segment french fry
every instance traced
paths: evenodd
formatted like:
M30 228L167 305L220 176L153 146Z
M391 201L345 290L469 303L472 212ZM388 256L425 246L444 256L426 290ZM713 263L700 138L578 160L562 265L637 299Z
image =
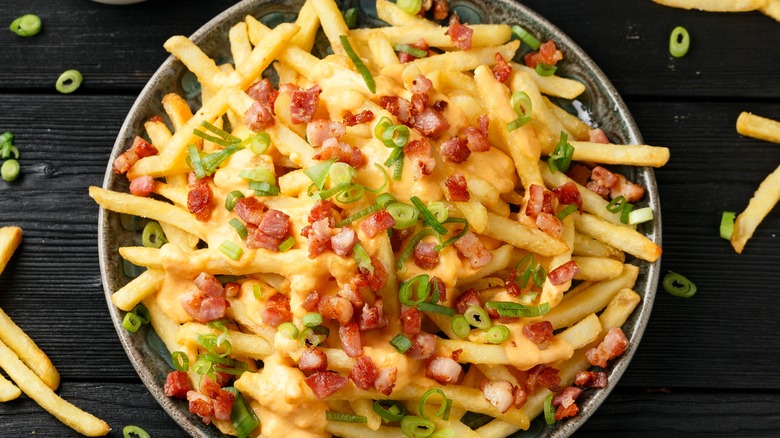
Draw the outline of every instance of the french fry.
M425 74L433 70L448 69L463 72L473 70L479 66L484 65L491 66L495 64L495 56L498 52L506 59L511 59L519 47L519 41L513 41L496 47L490 47L474 48L466 51L450 52L438 55L431 56L413 61L414 64Z
M373 401L366 399L355 400L349 401L350 406L357 415L361 415L367 417L366 426L373 431L379 430L382 424L382 419L373 409Z
M381 33L393 44L415 44L422 38L430 47L452 49L456 47L447 32L448 27L435 27L428 25L412 25L400 27L383 27L376 29L357 29L350 32L358 40L368 41L375 33ZM473 30L472 39L472 47L478 47L497 46L505 43L511 38L511 28L507 25L477 24L468 26Z
M385 0L377 0L376 3L377 14L380 19L394 26L410 26L415 25L432 27L436 27L435 24L419 16L407 13L398 7L395 3Z
M392 44L382 32L373 32L368 38L368 45L377 68L381 69L388 66L400 64L400 62L393 48Z
M665 165L669 158L670 153L668 148L664 147L641 145L629 145L609 144L575 141L568 141L573 146L574 150L572 159L576 161L595 162L607 164L621 164L625 165L659 167ZM543 148L543 154L548 155L553 151L552 147Z
M326 426L326 431L337 436L345 438L396 438L403 435L399 427L380 426L377 430L372 430L365 425L359 424L339 422L328 422Z
M325 34L335 54L346 54L345 50L340 40L340 36L347 36L350 44L356 51L354 41L349 37L350 31L343 18L343 16L336 3L332 0L309 0L312 4L319 18L320 23Z
M144 123L144 127L153 145L160 151L165 147L172 136L172 134L166 125L162 121L154 119L156 120L149 120Z
M229 31L228 35L230 43L231 54L236 65L243 63L249 56L252 50L252 47L248 35L247 27L245 22L238 22Z
M742 112L737 119L736 128L738 133L742 135L767 141L776 143L780 143L780 122L770 119L762 117L746 112Z
M0 230L0 275L3 272L13 254L21 243L22 235L22 230L18 227L2 227Z
M241 356L259 360L263 360L274 352L272 344L268 342L261 336L249 334L234 330L227 330L227 340L230 342L232 353ZM221 333L219 329L211 328L204 324L189 322L180 326L176 335L176 341L182 345L187 345L193 348L198 348L198 343L196 340L196 335L204 335L211 334L218 335Z
M608 280L616 277L620 275L623 269L623 262L603 257L588 257L576 256L571 258L577 263L579 271L575 274L574 279L579 280L583 280L596 282Z
M745 210L737 216L735 223L731 241L732 246L736 252L741 254L746 244L762 221L780 200L780 166L778 166L773 173L766 177L754 194Z
M454 202L455 205L465 217L468 223L476 233L484 233L485 229L487 226L487 210L484 205L476 200L470 200L465 202Z
M604 257L619 261L621 263L625 261L625 256L623 252L617 249L592 238L576 232L575 236L574 249L573 253L575 256L592 257Z
M543 98L539 89L532 79L532 75L539 76L533 72L533 74L522 71L517 71L511 76L510 89L513 93L519 91L526 93L529 97L532 103L532 115L533 119L542 123L550 131L554 138L562 132L569 134L555 115L551 112ZM554 148L556 141L552 140L552 145L542 145L543 150L550 147Z
M645 236L630 228L616 225L589 214L574 213L575 225L576 230L581 233L587 235L607 244L624 251L646 261L653 262L659 258L662 252L661 248Z
M591 128L576 116L571 114L562 108L550 101L547 97L543 96L543 100L552 113L560 122L568 132L572 135L575 140L586 141L589 139L589 132Z
M139 303L149 296L157 292L162 284L164 277L164 271L157 269L148 269L110 296L112 302L115 306L124 311L131 311Z
M301 8L295 23L300 29L296 35L291 40L292 44L307 52L311 51L314 44L315 37L320 24L319 18L311 0L307 0Z
M21 328L18 327L2 309L0 309L0 341L4 342L48 387L54 390L59 386L60 376L58 372L48 357Z
M775 19L780 22L780 0L766 0L766 4L758 9L764 14Z
M13 400L17 398L21 395L21 390L11 382L1 375L0 376L0 402L5 402Z
M567 244L561 240L556 239L545 233L535 228L531 228L524 225L517 221L499 216L492 213L488 213L487 224L484 234L488 236L508 243L516 247L525 249L538 254L546 256L553 256L561 253L567 250Z
M765 5L766 0L652 0L661 5L690 10L693 9L712 12L742 12L755 10Z
M570 344L575 350L583 347L594 341L602 330L602 327L598 317L593 313L579 321L579 322L560 333L556 337L564 340Z
M585 91L585 86L578 81L561 77L556 75L544 76L536 74L535 70L524 65L512 62L511 64L514 70L528 73L541 92L547 95L569 99L574 99Z

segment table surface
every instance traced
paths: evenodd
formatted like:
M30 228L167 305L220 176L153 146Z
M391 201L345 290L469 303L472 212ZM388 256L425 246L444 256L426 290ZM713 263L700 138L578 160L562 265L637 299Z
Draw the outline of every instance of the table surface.
M523 2L562 29L596 61L623 96L647 143L671 148L670 164L656 172L663 210L663 269L682 273L698 284L698 294L687 300L659 291L650 323L631 365L613 393L576 436L615 436L702 435L777 436L780 432L780 335L780 240L780 211L775 207L740 256L717 234L722 210L742 211L757 186L780 162L780 146L739 136L734 129L737 116L743 110L780 120L780 23L758 13L721 14L665 8L646 0L556 0L528 0ZM172 34L188 35L236 1L221 0L151 1L131 6L108 6L85 0L38 1L2 0L0 25L28 12L41 16L45 29L34 38L20 38L0 28L0 130L15 133L23 174L15 183L0 182L0 225L18 225L24 229L24 241L0 279L0 305L49 355L63 377L59 395L107 421L114 428L109 436L120 436L124 425L138 424L156 437L185 435L143 387L120 345L108 314L98 266L97 207L87 195L88 185L101 185L110 151L121 124L139 92L167 55L161 44ZM15 401L0 404L0 436L77 436L24 395ZM693 42L686 57L676 60L668 54L668 35L677 24L687 27ZM71 67L82 71L85 83L73 95L60 95L53 87L58 74Z

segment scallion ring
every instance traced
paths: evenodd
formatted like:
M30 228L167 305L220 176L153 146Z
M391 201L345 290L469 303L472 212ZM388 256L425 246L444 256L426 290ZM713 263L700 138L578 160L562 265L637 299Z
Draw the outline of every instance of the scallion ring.
M540 63L536 66L535 70L538 75L543 77L552 76L557 70L557 66L541 63Z
M133 425L128 425L123 428L123 438L133 438L135 437L140 438L151 438L149 433L143 429L137 426Z
M529 46L533 50L538 50L541 44L540 41L523 28L518 25L513 25L511 29L513 34L519 38Z
M626 201L625 197L621 196L617 196L610 201L606 206L606 210L612 213L619 213L623 208Z
M492 322L486 310L479 306L475 305L470 305L466 310L463 315L471 326L485 330L491 327Z
M407 246L398 258L396 267L400 271L404 270L406 261L411 257L416 246L424 237L432 235L436 235L436 233L433 229L429 228L424 228L412 237L409 242Z
M174 351L171 355L172 360L174 367L177 371L186 372L189 370L189 358L184 352L180 351Z
M575 204L569 204L556 214L556 217L561 220L565 219L567 217L572 214L580 208Z
M390 193L382 193L376 198L376 202L381 208L385 208L391 203L396 201L396 198Z
M422 216L424 222L440 234L446 234L447 232L446 228L438 221L417 196L412 196L410 199L412 203L418 210Z
M133 312L127 312L124 317L122 324L125 329L130 332L133 333L137 332L142 325L141 319Z
M720 226L720 237L727 240L730 240L733 234L736 216L736 212L724 211L722 214Z
M487 341L493 344L498 344L502 343L508 339L510 335L510 331L508 327L504 325L495 325L488 330L487 335Z
M317 188L321 190L323 189L331 168L338 158L332 158L328 160L311 167L307 168L303 170L304 174L309 177ZM350 182L351 184L351 179L349 183L345 182L348 186Z
M277 248L278 248L279 252L284 253L291 249L296 243L295 239L293 236L289 236L283 241L279 244Z
M243 250L238 246L234 243L228 240L224 240L221 245L218 247L219 251L232 260L236 261L241 258L243 254Z
M168 242L161 226L157 221L149 221L144 227L142 234L142 243L144 247L151 248L160 248Z
M400 421L405 415L407 411L406 407L401 402L393 400L376 400L373 404L373 410L386 422L391 422Z
M270 144L270 135L264 132L261 132L250 138L251 140L249 147L252 152L256 155L260 155L266 152Z
M532 102L528 94L522 91L515 91L511 97L511 105L518 118L514 120L507 125L507 128L510 132L530 122L532 118L532 113L533 107Z
M413 226L418 222L419 212L414 206L407 204L398 202L394 202L386 206L386 211L392 216L395 221L394 229L405 229Z
M415 307L422 302L427 301L431 294L430 277L428 274L422 274L412 278L402 283L399 292L399 299L402 304L411 307ZM412 298L416 295L416 299ZM416 289L413 287L417 285Z
M391 119L385 116L382 116L374 127L374 135L378 140L382 140L383 134L385 130L394 125Z
M408 127L404 125L394 125L384 130L382 134L382 140L385 146L389 148L402 148L409 142L410 131Z
M18 161L14 159L6 159L0 168L0 176L4 181L9 182L13 181L17 179L20 173L20 165Z
M568 171L571 162L573 157L574 148L568 141L568 134L562 131L558 142L552 153L550 155L548 161L548 166L551 172L554 173L558 171L564 172Z
M663 288L672 295L683 298L691 298L697 291L697 286L683 275L671 271L663 278Z
M490 301L485 304L486 309L497 309L499 316L506 317L535 317L544 315L550 311L550 305L546 302L536 306L527 306L519 303L502 301Z
M684 56L688 52L690 45L690 36L686 28L680 26L675 27L670 35L669 46L669 51L671 55L678 58Z
M455 310L449 307L429 302L423 302L418 304L418 310L422 312L429 313L435 313L445 315L451 317L455 315Z
M547 425L553 425L555 422L555 413L556 411L552 404L553 394L549 394L544 401L544 415L545 421Z
M397 181L401 181L402 177L404 162L403 157L404 159L404 155L401 148L395 150L399 150L402 152L398 155L398 159L395 161L394 166L393 175L393 179Z
M13 20L10 26L10 30L17 35L23 37L28 37L36 35L42 28L42 22L38 16L31 14L27 14Z
M232 212L235 207L238 200L245 197L241 191L236 190L229 192L226 197L225 202L225 209Z
M434 202L427 205L428 209L436 220L442 223L448 219L449 215L449 211L447 205L443 202Z
M305 327L314 327L322 324L323 318L320 313L307 313L302 317L301 321Z
M452 330L457 337L462 339L467 337L470 333L471 327L469 323L463 315L455 315L451 321L451 326Z
M325 200L346 190L350 188L351 184L342 183L330 188L317 193L320 199Z
M404 435L408 437L428 437L432 435L435 429L435 424L432 422L423 418L416 416L407 415L401 419L401 430Z
M256 196L275 196L279 194L279 188L271 183L263 181L252 181L248 184L248 188L254 190Z
M637 209L630 212L628 216L628 223L632 225L638 224L646 222L653 220L654 217L652 208L648 207Z
M363 270L368 271L373 274L374 268L370 257L361 243L357 242L353 247L354 258L359 268Z
M374 213L380 210L380 205L375 204L361 210L356 213L351 215L346 218L335 224L338 227L342 227L364 217Z
M420 11L422 7L422 0L397 0L396 4L398 8L409 14L413 15L417 15Z
M338 194L335 199L341 203L352 203L362 199L365 193L365 187L359 184L352 184L347 187L347 189Z
M398 352L402 354L409 350L413 344L411 340L402 334L398 334L389 342Z
M298 328L291 322L284 322L277 327L277 332L286 337L290 339L297 339L299 334Z
M393 45L393 51L405 53L416 58L424 58L428 55L428 51L407 44L397 43Z
M248 234L248 230L240 220L236 218L234 218L229 221L229 225L233 227L239 236L242 240L246 238Z
M333 162L328 172L328 177L331 184L335 185L345 183L351 183L357 174L356 169L346 163L338 162Z
M449 419L449 412L452 404L452 400L448 398L442 390L438 388L431 388L424 393L420 399L419 406L419 410L421 415L424 419L429 420L426 414L426 403L429 397L436 395L441 396L441 401L439 409L435 413L436 416L446 421Z
M369 188L370 187L365 187L366 190L372 193L378 193L386 189L389 182L389 178L387 172L380 164L376 163L374 163L374 165L378 170L382 172L383 177L383 181L382 185L375 189Z
M63 72L58 78L55 86L57 91L64 94L68 94L73 92L77 90L83 81L83 77L79 71L74 69L70 69Z
M258 167L250 170L248 169L243 170L239 173L239 177L250 181L265 182L269 184L275 184L275 178L274 173L270 171L263 167Z
M621 211L620 219L621 223L626 224L630 223L629 222L629 216L632 211L633 211L634 207L634 205L630 203L626 202L623 207Z

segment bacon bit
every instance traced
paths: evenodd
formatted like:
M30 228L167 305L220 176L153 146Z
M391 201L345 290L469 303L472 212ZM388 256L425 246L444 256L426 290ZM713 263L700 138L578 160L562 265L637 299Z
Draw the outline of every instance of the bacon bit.
M398 55L399 62L404 63L410 62L415 60L419 58L404 52L397 52L397 57ZM417 43L411 44L409 46L428 52L427 56L431 55L430 54L429 46L425 40L419 39Z
M468 146L468 142L466 138L460 137L454 137L440 144L440 152L443 158L455 163L461 163L467 160L471 154L471 150Z
M236 283L227 283L224 288L225 297L230 298L232 298L237 297L240 291L240 284Z
M343 227L341 231L331 237L330 241L333 251L338 255L344 257L348 256L357 242L359 241L356 233L351 227Z
M135 179L130 182L129 190L132 195L143 197L148 197L154 190L155 186L155 182L153 177L149 176L142 176Z
M274 109L272 104L263 103L255 100L250 107L244 114L243 121L252 131L260 131L275 124Z
M575 384L580 387L597 388L602 388L606 387L608 383L608 379L605 372L588 371L584 370L582 371L578 371L575 378Z
M428 94L422 94L414 93L411 100L413 108L413 114L418 114L425 110L429 100Z
M352 146L347 143L341 142L334 138L328 138L323 143L319 153L314 156L315 159L325 161L335 157L339 161L347 164L353 167L358 168L362 167L365 163L365 159L360 149Z
M189 411L201 417L204 424L211 424L211 418L214 412L212 401L210 398L196 391L187 391L186 397L189 403Z
M403 334L409 337L416 335L421 332L421 326L422 320L420 311L415 308L407 308L401 312L400 317L401 322L402 326L402 330Z
M550 341L554 339L552 322L548 321L539 321L527 324L523 328L523 334L532 342L537 345L542 344L545 342Z
M521 294L522 290L516 281L517 277L517 270L514 268L512 268L505 281L505 287L508 293L513 296L517 296Z
M224 295L224 290L222 284L212 275L205 272L202 272L195 278L194 283L203 294L208 297L216 297Z
M476 290L472 288L458 296L455 301L455 310L460 314L464 314L467 309L472 305L482 307L482 303L479 294Z
M201 380L199 391L200 393L205 395L210 398L215 398L218 394L219 390L221 389L221 385L206 374Z
M415 264L422 269L433 269L439 264L439 254L434 249L436 245L432 242L427 242L421 241L414 247L413 259Z
M405 239L412 234L412 229L395 230L394 229L390 238L392 248L395 253L401 250Z
M586 188L592 191L603 198L607 200L610 192L609 189L605 187L599 183L595 181L590 181L586 183Z
M492 261L493 255L484 245L475 234L469 231L463 236L454 242L454 246L464 257L468 258L472 268L477 269L485 266Z
M554 392L558 391L561 379L558 373L558 369L547 367L543 364L540 364L535 366L528 371L525 386L525 391L530 395L535 393L541 387L547 388Z
M318 306L321 314L324 318L336 320L341 326L348 324L352 318L354 311L352 304L348 299L337 296L332 296L321 299Z
M587 167L578 163L574 163L566 174L570 178L575 182L580 185L585 186L590 178L591 174L591 170Z
M263 218L263 214L265 207L263 203L258 199L254 197L247 197L237 199L234 210L239 217L247 223L256 225L260 223Z
M451 354L451 358L457 362L459 361L459 358L463 351L463 349L455 349Z
M309 312L314 312L318 308L318 304L320 300L320 296L319 291L315 290L308 294L304 301L302 302L301 307L305 310Z
M164 394L168 397L173 397L183 399L187 397L188 391L192 391L192 385L186 372L180 371L172 371L167 375L164 387Z
M555 416L555 421L559 421L565 418L575 416L579 412L579 408L576 404L572 404L567 407L559 406L556 411Z
M629 342L622 330L618 327L614 327L609 329L603 341L598 346L586 351L585 356L588 361L591 365L598 366L603 368L607 366L608 361L621 355L629 345Z
M271 82L268 78L265 78L255 83L246 90L246 93L252 98L260 103L269 104L272 109L279 92L273 86Z
M480 385L480 389L483 393L485 398L501 413L506 413L513 405L515 400L514 391L514 387L510 382L503 380L494 380L484 379Z
M371 256L371 260L373 269L373 273L360 267L360 275L364 276L367 284L370 289L375 292L383 288L388 277L387 270L379 259L375 256Z
M380 297L375 298L374 305L372 306L367 303L364 305L358 318L358 323L361 331L366 331L386 327L388 322L383 312L383 299Z
M282 323L292 321L292 314L290 310L290 301L288 297L280 293L276 293L267 300L265 304L265 308L262 313L261 318L266 325L276 328Z
M474 152L483 152L487 151L491 148L488 138L489 117L485 114L480 116L478 120L479 127L467 127L465 130L465 135L469 149Z
M494 76L499 82L504 83L508 80L511 75L513 68L505 59L500 53L496 53L495 56L496 64L493 66L492 71Z
M469 201L470 197L466 180L463 174L458 173L447 177L445 181L445 185L448 191L447 196L447 200L455 202L464 202Z
M582 197L576 183L570 181L560 186L553 188L552 191L558 198L560 204L575 205L581 209L582 207Z
M606 188L609 189L615 186L618 182L618 175L600 166L596 166L592 171L591 176L592 180Z
M317 221L324 219L328 219L328 225L332 227L335 223L334 214L334 205L330 201L324 200L318 200L312 208L308 216L308 223L313 224Z
M376 379L374 381L374 388L381 393L388 396L391 394L396 382L397 376L397 367L386 367L378 370Z
M291 92L291 105L290 103L291 121L294 124L307 123L312 120L319 101L319 96L322 91L319 85L315 85L307 90L295 90Z
M230 420L232 410L236 397L233 393L225 390L220 390L216 397L213 400L214 418L218 420L225 421Z
M309 258L313 259L314 258L325 251L331 248L331 229L329 226L329 219L324 218L314 222L311 226L305 227L301 234L306 236L309 241Z
M370 122L374 120L375 116L373 112L369 110L365 110L355 115L353 115L350 111L346 111L344 117L343 124L348 127L354 126L358 124L366 123Z
M124 174L140 159L158 154L158 150L150 143L145 140L140 136L136 136L130 148L115 159L112 167L115 174Z
M357 322L350 322L339 327L339 337L342 343L344 352L350 357L358 357L362 355L363 351L359 328Z
M465 25L461 24L457 13L454 13L451 17L449 23L449 27L445 34L449 35L451 40L456 47L461 50L469 50L472 46L472 40L473 30Z
M212 209L211 203L212 197L212 192L207 182L202 181L188 192L187 201L188 210L196 217L196 219L202 222L208 221L211 215Z
M307 124L306 133L306 139L312 146L317 147L321 146L326 139L330 138L341 138L346 132L346 126L342 123L321 119L315 119Z
M404 155L413 161L413 170L415 179L418 179L424 175L429 175L434 169L437 161L433 155L433 150L432 146L427 138L423 137L422 138L408 142L403 148Z
M564 229L561 220L559 219L553 214L542 212L537 216L536 223L537 227L542 231L554 237L559 238L563 236Z
M435 20L444 20L449 14L449 6L447 0L433 0L433 10L434 8L433 16Z
M451 358L449 357L437 357L431 360L426 368L425 375L445 385L457 382L462 371L462 366Z
M432 81L422 74L418 75L416 79L412 81L412 85L411 90L414 94L428 95L433 86Z
M392 216L385 210L381 210L372 214L360 223L360 227L367 236L372 238L395 225L395 221Z
M544 196L546 191L543 187L536 184L531 184L528 191L528 199L526 207L525 214L530 217L535 217L544 210Z
M583 390L574 386L568 386L563 388L562 392L554 397L552 401L553 406L561 406L566 408L575 403L576 399L581 395L582 391Z
M355 309L358 309L365 305L365 300L362 295L359 291L360 285L360 281L356 280L358 276L356 276L348 283L344 284L340 291L338 292L338 296L348 299L352 304Z
M357 387L363 390L369 390L377 378L377 369L371 358L367 356L360 356L355 362L350 372L349 378L354 382Z
M260 223L258 225L258 229L267 235L275 238L281 240L289 233L289 216L281 211L273 209L270 209L264 216Z
M321 400L326 398L348 384L349 379L331 371L326 371L313 374L305 379L306 384L310 387L317 398Z
M513 390L514 400L513 404L517 409L521 408L525 404L527 400L528 394L525 390L519 387L514 387Z
M409 356L414 359L423 360L427 359L433 355L436 347L436 336L432 334L423 331L414 336L412 340L413 344L406 353Z
M415 116L412 125L415 128L423 135L430 138L435 138L437 137L449 129L450 125L444 116L438 111L432 108L425 108L424 110Z
M381 96L379 102L380 106L392 114L397 117L398 121L404 124L408 123L413 118L412 111L412 103L405 99L397 96Z
M574 259L559 266L548 273L547 277L551 284L556 286L567 282L573 279L574 276L580 271Z
M598 128L588 130L589 137L589 141L595 143L609 144L610 142L604 131Z
M225 317L227 308L229 305L227 301L224 297L211 297L205 296L201 291L188 294L182 296L180 301L185 311L196 320L200 322L207 322L223 318Z
M278 246L281 242L281 239L268 235L261 230L256 226L252 224L247 224L247 237L245 240L245 245L251 249L258 249L262 248L274 252L278 252Z
M442 112L448 107L448 102L444 100L438 100L433 103L432 108L437 111Z
M327 370L328 363L326 354L321 350L315 347L310 347L303 352L300 358L298 366L301 371L313 371L318 372Z
M539 50L526 54L524 58L525 64L534 70L538 64L544 64L552 66L556 64L559 61L563 59L563 53L558 49L553 41L548 41L541 44Z
M587 187L604 197L607 188L612 199L622 195L628 202L637 202L645 195L645 188L630 181L622 175L613 173L599 165L592 170L591 179L593 180L588 183Z

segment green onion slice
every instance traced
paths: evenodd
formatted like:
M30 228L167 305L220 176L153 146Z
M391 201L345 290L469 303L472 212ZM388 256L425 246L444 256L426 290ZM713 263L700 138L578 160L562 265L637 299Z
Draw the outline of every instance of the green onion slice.
M389 342L398 352L402 354L406 352L413 344L411 340L402 334L398 334Z
M432 422L423 418L416 416L407 415L401 419L401 430L404 435L408 437L427 437L433 434L436 425Z
M515 35L528 45L532 50L538 50L541 44L537 39L523 28L518 25L513 25L511 29L513 34Z
M363 416L337 412L331 411L326 411L326 420L335 422L356 423L367 423L367 417Z
M429 437L431 438L457 438L457 436L452 429L441 429L439 430L438 430Z
M399 299L402 304L411 307L415 307L421 303L427 301L431 295L430 278L429 274L422 274L402 283L399 292ZM417 299L412 299L413 295L416 295ZM413 288L415 284L417 285L416 289Z
M144 247L153 248L160 248L168 242L161 226L157 221L149 221L144 227L142 234L142 243Z
M626 203L626 198L622 196L618 196L614 198L607 204L606 209L611 213L617 213L621 211Z
M184 352L180 351L174 351L171 355L172 360L174 367L177 371L187 372L189 369L189 358Z
M197 178L200 179L204 178L206 176L204 168L201 159L200 153L195 145L190 144L188 147L188 157L192 168Z
M269 146L271 140L269 134L264 132L260 132L254 136L247 139L250 143L249 147L252 152L256 155L260 155L266 152Z
M260 422L250 405L246 401L238 390L234 387L226 387L225 390L234 394L236 398L231 413L231 421L235 430L237 438L248 438L251 434L260 424Z
M238 246L234 243L226 239L218 248L220 252L221 252L225 255L232 260L236 261L241 258L243 254L243 250Z
M335 199L341 203L352 203L362 199L365 193L365 187L359 184L352 184L347 187L347 189L338 194Z
M419 404L419 409L420 413L424 419L429 420L426 414L426 403L428 398L434 395L437 395L441 397L441 403L439 408L434 415L446 421L449 420L449 415L452 403L452 400L448 398L442 390L438 388L431 388L424 393L421 398Z
M57 91L64 94L68 94L73 92L77 90L80 86L83 80L81 73L78 70L72 69L63 72L58 78L55 87Z
M408 142L410 134L410 130L407 126L398 124L400 125L394 125L384 130L382 134L382 141L387 148L403 148Z
M205 174L210 175L214 173L219 165L230 156L244 147L235 144L231 144L224 149L220 151L203 156L201 159Z
M405 229L414 226L417 222L419 214L417 209L413 206L408 204L398 202L394 202L386 206L386 211L392 216L395 221L394 229Z
M357 220L374 213L380 210L380 206L378 204L374 204L361 210L354 214L349 216L341 221L335 224L336 227L341 227L349 224Z
M485 308L496 309L501 317L535 317L544 315L550 311L549 303L545 302L537 306L528 306L518 303L502 301L490 301L485 304Z
M325 184L326 179L328 176L331 166L336 162L338 158L331 158L331 159L316 165L303 170L306 175L310 178L316 187L320 190L322 190Z
M123 438L134 438L134 436L138 438L151 438L149 433L143 429L137 426L133 425L128 425L123 428Z
M495 325L488 330L487 335L487 339L489 343L495 344L499 344L505 341L509 338L510 334L509 328L504 325Z
M344 183L351 183L357 174L356 170L348 164L340 162L333 162L329 169L328 174L331 184L336 185ZM328 161L336 160L338 158L335 158Z
M553 75L557 70L557 66L542 63L538 63L535 69L535 70L538 75L541 76L545 77Z
M324 342L330 334L330 330L326 327L321 325L314 327L309 327L305 328L301 335L301 341L305 346L307 342L311 345L317 346Z
M398 258L397 263L397 268L399 271L403 271L405 266L406 261L411 257L416 246L424 237L437 234L433 229L425 228L415 234L412 238L407 246Z
M574 204L569 204L555 215L559 218L558 219L562 220L564 219L578 210L578 206Z
M384 165L388 167L392 166L398 162L399 160L403 160L403 156L404 156L402 148L393 148L393 150L388 157L384 163ZM394 179L399 180L399 178L395 178L395 173L394 175Z
M626 202L623 207L621 211L620 220L622 223L627 224L629 223L629 217L634 208L634 205L630 203Z
M532 102L528 94L522 91L515 91L511 97L511 105L518 117L507 125L507 128L510 132L530 122L532 118L532 111L533 107Z
M427 205L428 210L429 210L436 220L442 223L448 219L449 215L449 211L447 205L443 202L434 202Z
M350 30L356 27L358 18L358 8L349 8L343 12L343 15L345 23Z
M428 302L422 302L417 306L420 311L428 313L435 313L445 315L451 317L455 315L454 309L441 305Z
M18 161L14 159L8 159L3 162L2 167L0 167L0 176L4 181L9 182L13 181L17 179L20 173L20 165Z
M129 312L124 316L122 324L125 329L131 333L135 333L142 325L141 319L133 312Z
M253 294L255 298L259 301L262 297L262 289L260 285L253 285ZM296 328L296 334L294 337L298 338L297 337L297 330Z
M247 228L244 225L239 219L235 218L234 218L229 221L229 223L235 230L238 234L239 236L242 240L246 238L248 234Z
M440 234L446 234L447 232L446 228L437 220L417 196L412 196L410 199L413 204L423 216L423 221L432 228Z
M241 191L235 190L227 194L225 201L225 209L232 212L235 207L238 200L245 197Z
M231 143L241 143L241 139L221 129L207 121L203 120L199 126L203 127L209 131L216 134L221 138Z
M342 183L330 188L317 193L320 199L325 200L350 188L351 184Z
M690 36L686 28L680 26L675 27L670 35L669 44L669 51L671 55L678 58L684 56L688 52L690 45Z
M0 145L13 144L14 136L14 134L8 131L4 132L4 133L0 134Z
M390 193L382 193L376 198L376 202L381 208L385 208L391 203L396 201L396 198Z
M382 140L384 131L390 127L394 125L391 119L385 116L382 116L374 127L374 134L377 139Z
M403 157L404 159L404 155L401 149L395 149L401 151L397 159L394 164L393 179L397 181L401 181L402 177L404 162Z
M461 315L455 315L451 321L451 327L454 333L457 337L462 339L467 337L470 333L471 327L469 323L465 317Z
M0 158L5 159L10 158L12 154L14 159L18 159L20 154L18 148L9 143L5 143L0 150Z
M275 177L273 173L263 167L258 167L252 170L243 170L239 173L239 177L250 181L265 182L271 184L275 183Z
M553 174L557 171L565 172L568 171L574 152L574 148L568 141L568 135L562 131L560 135L560 139L552 153L550 155L548 161L548 166Z
M286 252L293 247L296 243L296 242L293 236L290 236L287 238L278 245L278 248L279 252L285 253Z
M193 130L193 134L207 141L226 147L230 146L234 143L223 138L216 136L211 135L207 133L196 128Z
M393 400L376 400L373 404L373 410L386 422L391 422L400 421L405 415L407 411L406 407L401 402Z
M378 193L386 189L389 181L389 176L388 178L387 172L382 166L377 163L374 163L374 166L378 168L382 173L384 178L383 184L379 187L375 189L370 188L365 186L365 190L366 190L372 193Z
M393 45L394 51L398 52L402 52L410 55L416 58L424 58L428 56L428 51L420 49L416 47L406 44L397 43Z
M438 252L444 248L452 244L465 235L468 231L468 222L463 218L449 218L443 222L446 223L460 223L464 225L464 228L457 234L436 246L434 250Z
M321 325L323 321L323 316L319 313L306 313L302 318L302 322L305 327L313 327Z
M253 190L257 196L275 196L279 194L279 188L271 183L258 181L251 181L248 185L249 188Z
M477 328L483 329L487 329L491 327L492 322L486 310L481 307L476 305L473 305L468 307L466 311L464 312L464 316L470 325Z
M722 214L720 226L720 237L727 240L730 240L733 234L736 215L736 212L724 211Z
M17 35L23 37L28 37L36 35L42 28L42 22L38 16L31 14L27 14L13 20L10 26L10 30Z
M697 291L697 286L683 275L671 271L663 278L663 288L672 295L684 298L691 298Z
M373 265L370 257L360 242L357 242L353 248L354 258L359 268L373 273L374 271Z
M291 322L284 322L277 327L277 331L287 338L292 339L297 339L299 332L298 328Z
M545 399L544 404L544 415L545 421L547 425L553 425L555 422L555 409L552 404L553 394L549 394Z
M420 11L422 7L422 0L397 0L396 4L400 9L409 14L413 15L417 15Z
M628 223L632 225L647 222L653 220L654 217L652 208L648 207L637 209L630 212L628 216Z
M353 49L346 35L340 35L339 38L342 45L346 53L353 63L363 78L368 88L372 93L376 93L376 86L373 78L367 67Z

